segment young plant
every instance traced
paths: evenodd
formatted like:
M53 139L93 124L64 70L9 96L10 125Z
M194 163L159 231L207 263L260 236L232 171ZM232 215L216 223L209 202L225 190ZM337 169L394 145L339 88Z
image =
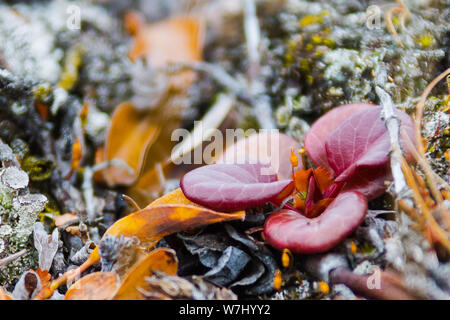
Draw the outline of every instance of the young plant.
M359 103L337 107L323 116L312 126L305 139L305 149L316 168L304 168L305 161L296 161L295 153L280 159L280 168L292 167L290 180L277 181L275 176L263 178L258 175L262 164L216 164L193 170L184 176L181 182L181 187L186 197L192 201L216 210L241 210L271 202L278 205L289 195L293 201L284 204L282 209L272 214L265 222L264 231L266 242L278 249L287 249L300 253L316 253L329 250L354 231L364 218L367 210L367 201L375 198L385 191L387 181L391 180L389 155L390 149L390 139L382 115L382 107L364 103ZM397 110L396 114L409 138L414 139L413 123L410 117L404 112ZM400 144L407 159L412 159L408 144L401 140ZM291 148L281 151L284 155L289 154ZM282 144L280 148L288 146Z

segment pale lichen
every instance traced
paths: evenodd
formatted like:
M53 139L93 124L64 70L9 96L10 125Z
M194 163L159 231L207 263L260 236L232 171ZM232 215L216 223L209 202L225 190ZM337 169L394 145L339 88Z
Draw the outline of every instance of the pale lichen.
M18 165L17 158L9 146L0 141L0 148L2 152L0 172L0 259L8 256L24 248L28 248L28 254L4 266L0 271L0 285L13 283L24 271L36 265L36 259L34 249L30 244L29 240L33 230L33 226L37 219L38 215L43 209L48 199L43 194L31 194L28 189L29 177Z

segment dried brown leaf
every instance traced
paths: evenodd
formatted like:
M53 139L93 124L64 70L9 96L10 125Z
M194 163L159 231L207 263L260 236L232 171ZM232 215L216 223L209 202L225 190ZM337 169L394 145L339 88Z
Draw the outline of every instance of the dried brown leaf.
M68 290L65 296L65 300L108 300L112 299L114 295L117 291L119 283L119 278L115 273L111 272L97 272L89 274L83 277L72 285Z
M147 289L147 284L145 278L151 276L154 271L158 271L163 272L168 275L176 275L178 264L175 251L165 248L159 248L149 253L132 267L124 278L120 287L114 299L121 300L142 300L146 298L141 294L140 289Z

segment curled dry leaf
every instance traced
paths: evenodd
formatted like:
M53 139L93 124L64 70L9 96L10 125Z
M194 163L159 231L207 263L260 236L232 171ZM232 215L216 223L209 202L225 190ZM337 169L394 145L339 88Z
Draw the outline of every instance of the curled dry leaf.
M292 138L284 134L277 132L261 132L261 133L250 135L249 137L241 139L234 144L228 147L222 155L217 158L216 163L241 163L246 161L249 162L253 160L263 163L269 163L277 174L279 179L290 179L292 175L292 169L290 161L291 147L297 152L300 148L299 143ZM303 168L301 162L295 170Z
M260 206L276 198L281 194L287 196L291 193L294 187L294 182L290 180L277 181L277 176L269 164L237 164L223 163L221 164L209 165L195 169L184 175L180 182L181 188L186 197L194 202L216 210L227 212Z
M148 290L148 286L145 278L152 275L154 271L162 272L168 275L176 275L178 264L175 251L165 248L159 248L149 253L132 267L125 276L116 295L115 295L114 299L121 300L141 300L145 299L141 292L143 290Z
M65 296L64 300L108 300L112 299L117 291L119 283L119 278L115 273L111 272L94 272L83 277L73 284L68 290Z

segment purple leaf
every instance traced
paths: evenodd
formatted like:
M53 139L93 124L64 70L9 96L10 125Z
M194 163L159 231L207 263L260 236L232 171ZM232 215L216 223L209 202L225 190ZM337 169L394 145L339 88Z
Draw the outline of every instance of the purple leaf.
M287 195L291 193L295 185L292 180L277 181L277 176L269 164L217 164L204 166L193 170L184 175L180 183L181 188L187 199L211 209L224 212L230 212L260 206L274 199L280 194Z
M287 248L294 252L307 254L323 252L328 250L335 246L353 232L364 219L367 209L367 200L361 193L349 191L340 193L337 197L320 216L310 219L295 211L289 210L282 210L271 215L266 221L264 228L264 233L266 241L274 247L280 250Z
M374 106L356 113L343 122L326 138L325 145L328 163L335 173L337 182L347 182L355 187L353 189L362 192L370 199L379 194L380 190L385 188L384 180L389 179L389 153L391 148L389 135L385 123L381 118L382 107ZM401 127L405 129L411 140L414 141L413 123L411 118L404 112L396 110L395 113L401 123ZM405 154L409 157L410 152L401 138L400 144L404 147ZM360 180L366 180L367 184Z
M289 136L277 132L273 133L261 132L263 133L254 134L238 141L234 144L228 147L224 153L217 159L216 163L236 163L254 160L261 163L270 163L273 168L278 175L279 179L290 179L292 175L292 167L290 161L291 146L297 152L300 148L299 143ZM301 161L295 170L302 169Z
M341 106L334 109L322 117L313 125L306 138L305 143L309 156L317 166L324 166L336 174L336 182L347 182L343 190L350 190L359 191L370 200L381 194L385 189L385 181L391 179L390 172L389 157L390 145L389 136L384 122L380 116L383 107L362 103ZM414 141L413 120L405 113L396 109L395 113L411 140ZM410 158L410 152L402 138L401 143L407 159Z
M365 103L356 103L354 104L350 104L337 107L328 112L317 120L310 128L305 139L305 147L309 156L316 166L325 168L334 173L328 162L325 147L325 141L332 131L338 127L339 125L353 114L374 106L373 104Z

